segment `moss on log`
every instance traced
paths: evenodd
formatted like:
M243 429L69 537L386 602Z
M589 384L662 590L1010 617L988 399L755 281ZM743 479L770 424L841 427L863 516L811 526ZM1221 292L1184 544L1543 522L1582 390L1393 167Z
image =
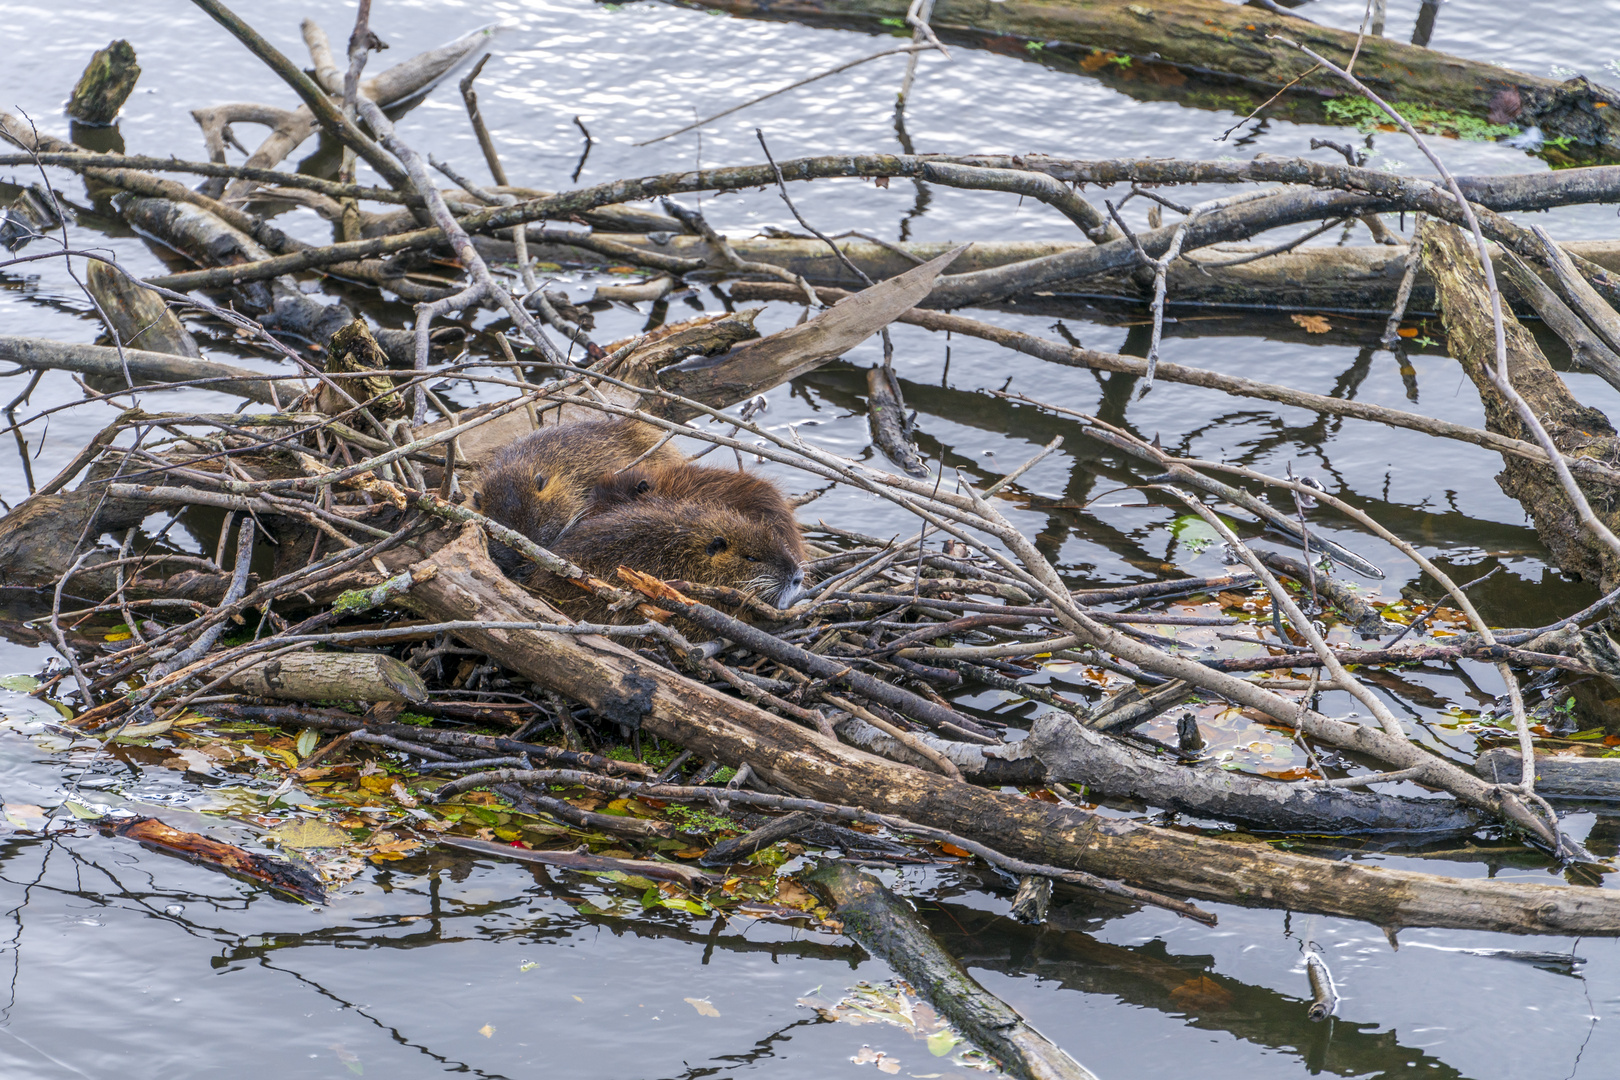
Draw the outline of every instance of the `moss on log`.
M947 41L1019 55L1102 78L1132 96L1175 100L1188 106L1247 112L1313 65L1308 57L1275 37L1290 38L1339 63L1350 57L1357 35L1284 14L1212 0L938 0L930 23ZM1550 151L1559 156L1579 148L1589 156L1620 157L1620 93L1578 77L1561 82L1370 35L1362 43L1355 73L1427 131L1470 138L1492 138L1534 125L1550 137ZM907 14L907 0L704 0L704 6L741 15L888 29ZM1268 112L1306 121L1369 126L1381 119L1326 72L1306 77Z
M94 125L109 125L115 121L120 110L135 86L141 72L135 51L128 41L119 38L94 54L75 87L67 108L68 114L79 122Z

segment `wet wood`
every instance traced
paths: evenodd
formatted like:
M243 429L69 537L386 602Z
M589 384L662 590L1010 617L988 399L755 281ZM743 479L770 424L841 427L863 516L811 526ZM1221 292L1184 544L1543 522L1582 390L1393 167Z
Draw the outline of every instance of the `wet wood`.
M876 365L867 371L867 412L872 441L890 461L912 476L927 477L929 470L911 437L911 423L906 413L898 382L891 367Z
M1535 784L1538 794L1551 798L1620 800L1620 758L1603 758L1546 754L1537 754L1534 759ZM1498 747L1481 754L1475 763L1475 772L1492 782L1519 783L1522 775L1522 759L1518 751Z
M929 21L936 31L954 42L1004 50L1028 42L1039 43L1042 57L1051 56L1088 74L1124 68L1114 79L1129 93L1201 104L1198 93L1178 94L1178 86L1208 91L1211 74L1270 95L1313 66L1308 58L1281 38L1304 45L1342 64L1359 46L1356 74L1383 98L1476 122L1539 127L1551 136L1563 136L1608 158L1620 153L1620 94L1579 77L1561 82L1372 35L1357 41L1357 32L1329 28L1285 13L1209 0L1152 0L1146 4L1115 0L938 0ZM709 6L736 14L863 26L881 32L882 20L904 19L907 0L714 0ZM1335 113L1322 107L1346 94L1345 87L1324 71L1304 77L1271 114L1287 115L1290 104L1304 107L1293 119L1349 124L1366 113Z
M509 860L559 867L589 873L616 872L646 878L653 881L668 881L695 888L705 888L720 884L721 879L679 863L624 859L588 854L583 848L578 851L554 851L538 850L462 837L442 836L438 838L439 845Z
M135 86L141 72L134 49L127 40L118 39L95 53L76 84L67 106L67 114L81 123L95 125L112 125Z
M818 818L806 812L796 811L769 821L744 835L728 839L714 845L699 860L701 865L715 867L737 862L781 840L788 839L818 824Z
M121 345L141 350L197 358L201 356L197 342L158 294L142 286L125 274L98 260L91 260L87 268L85 283L113 328Z
M1016 1011L977 983L961 962L942 949L908 904L886 889L879 880L843 863L830 861L799 879L829 903L846 934L889 965L970 1041L999 1061L1004 1071L1027 1080L1096 1080L1095 1076L1026 1022Z
M1495 365L1494 333L1488 294L1472 240L1452 225L1432 221L1423 230L1424 264L1437 282L1448 347L1478 391L1485 406L1487 429L1524 440L1529 434L1504 397L1493 387L1486 369ZM1620 460L1620 440L1608 418L1599 410L1583 404L1572 394L1518 319L1505 313L1508 374L1513 386L1525 398L1557 445L1567 456ZM1550 468L1510 457L1496 482L1528 511L1539 536L1563 571L1599 582L1605 592L1620 584L1620 560L1586 530ZM1620 527L1620 511L1597 493L1589 493L1594 509L1611 528Z
M151 850L174 856L230 874L309 903L324 903L326 899L325 886L308 870L265 854L252 852L199 834L176 829L155 818L140 817L118 822L106 821L100 826L111 835L132 840Z

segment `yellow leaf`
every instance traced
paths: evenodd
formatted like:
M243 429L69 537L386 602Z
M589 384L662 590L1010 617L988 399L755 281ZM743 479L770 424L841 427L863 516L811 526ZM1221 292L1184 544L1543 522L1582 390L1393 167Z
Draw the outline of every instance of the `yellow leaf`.
M478 1030L479 1034L486 1038L492 1037L496 1030L494 1026L489 1024L486 1024Z
M693 1006L701 1016L720 1018L720 1013L711 1002L706 999L688 997L683 1000Z
M390 792L394 782L392 777L384 775L364 776L359 779L360 785L366 790L375 794L386 794Z
M1290 318L1294 323L1302 328L1308 333L1317 334L1329 332L1332 328L1324 316L1293 314Z

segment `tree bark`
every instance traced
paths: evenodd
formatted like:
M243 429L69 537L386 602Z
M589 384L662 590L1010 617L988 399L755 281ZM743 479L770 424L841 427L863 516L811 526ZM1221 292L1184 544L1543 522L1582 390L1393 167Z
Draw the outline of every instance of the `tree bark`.
M1437 282L1449 350L1476 386L1485 406L1487 429L1523 440L1530 434L1491 382L1486 370L1495 366L1494 330L1487 290L1473 242L1454 226L1433 221L1423 229L1424 263ZM1524 327L1509 314L1504 313L1509 377L1565 455L1609 461L1620 459L1620 440L1608 418L1599 410L1582 404L1573 396ZM1606 593L1620 583L1620 560L1582 526L1577 514L1549 468L1510 457L1496 482L1528 511L1541 538L1562 570L1596 581ZM1611 488L1583 488L1595 512L1613 528L1620 527L1620 500Z
M418 702L427 700L427 690L420 676L399 660L383 654L371 653L291 653L265 661L235 673L226 682L236 692L294 701L387 702Z

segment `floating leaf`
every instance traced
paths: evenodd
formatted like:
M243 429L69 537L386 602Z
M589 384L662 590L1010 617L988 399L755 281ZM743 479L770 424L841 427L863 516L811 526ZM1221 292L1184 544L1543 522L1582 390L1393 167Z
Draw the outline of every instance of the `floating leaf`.
M707 999L687 997L682 1000L694 1007L700 1016L719 1018L721 1014L717 1008Z
M0 689L8 690L25 693L33 691L40 686L39 680L30 675L20 674L0 676Z
M6 821L21 831L34 832L43 832L47 823L46 811L38 805L15 803L5 803L3 808Z
M496 1030L494 1026L489 1024L486 1024L477 1030L479 1034L486 1038L492 1037Z
M319 734L313 729L305 729L298 736L295 744L296 752L299 758L306 758L314 751L319 741Z
M1297 325L1304 329L1308 333L1315 334L1328 333L1332 328L1324 316L1316 315L1293 314L1290 319Z
M339 847L349 844L351 839L347 832L327 822L311 819L297 819L278 826L272 832L282 847L296 850Z

